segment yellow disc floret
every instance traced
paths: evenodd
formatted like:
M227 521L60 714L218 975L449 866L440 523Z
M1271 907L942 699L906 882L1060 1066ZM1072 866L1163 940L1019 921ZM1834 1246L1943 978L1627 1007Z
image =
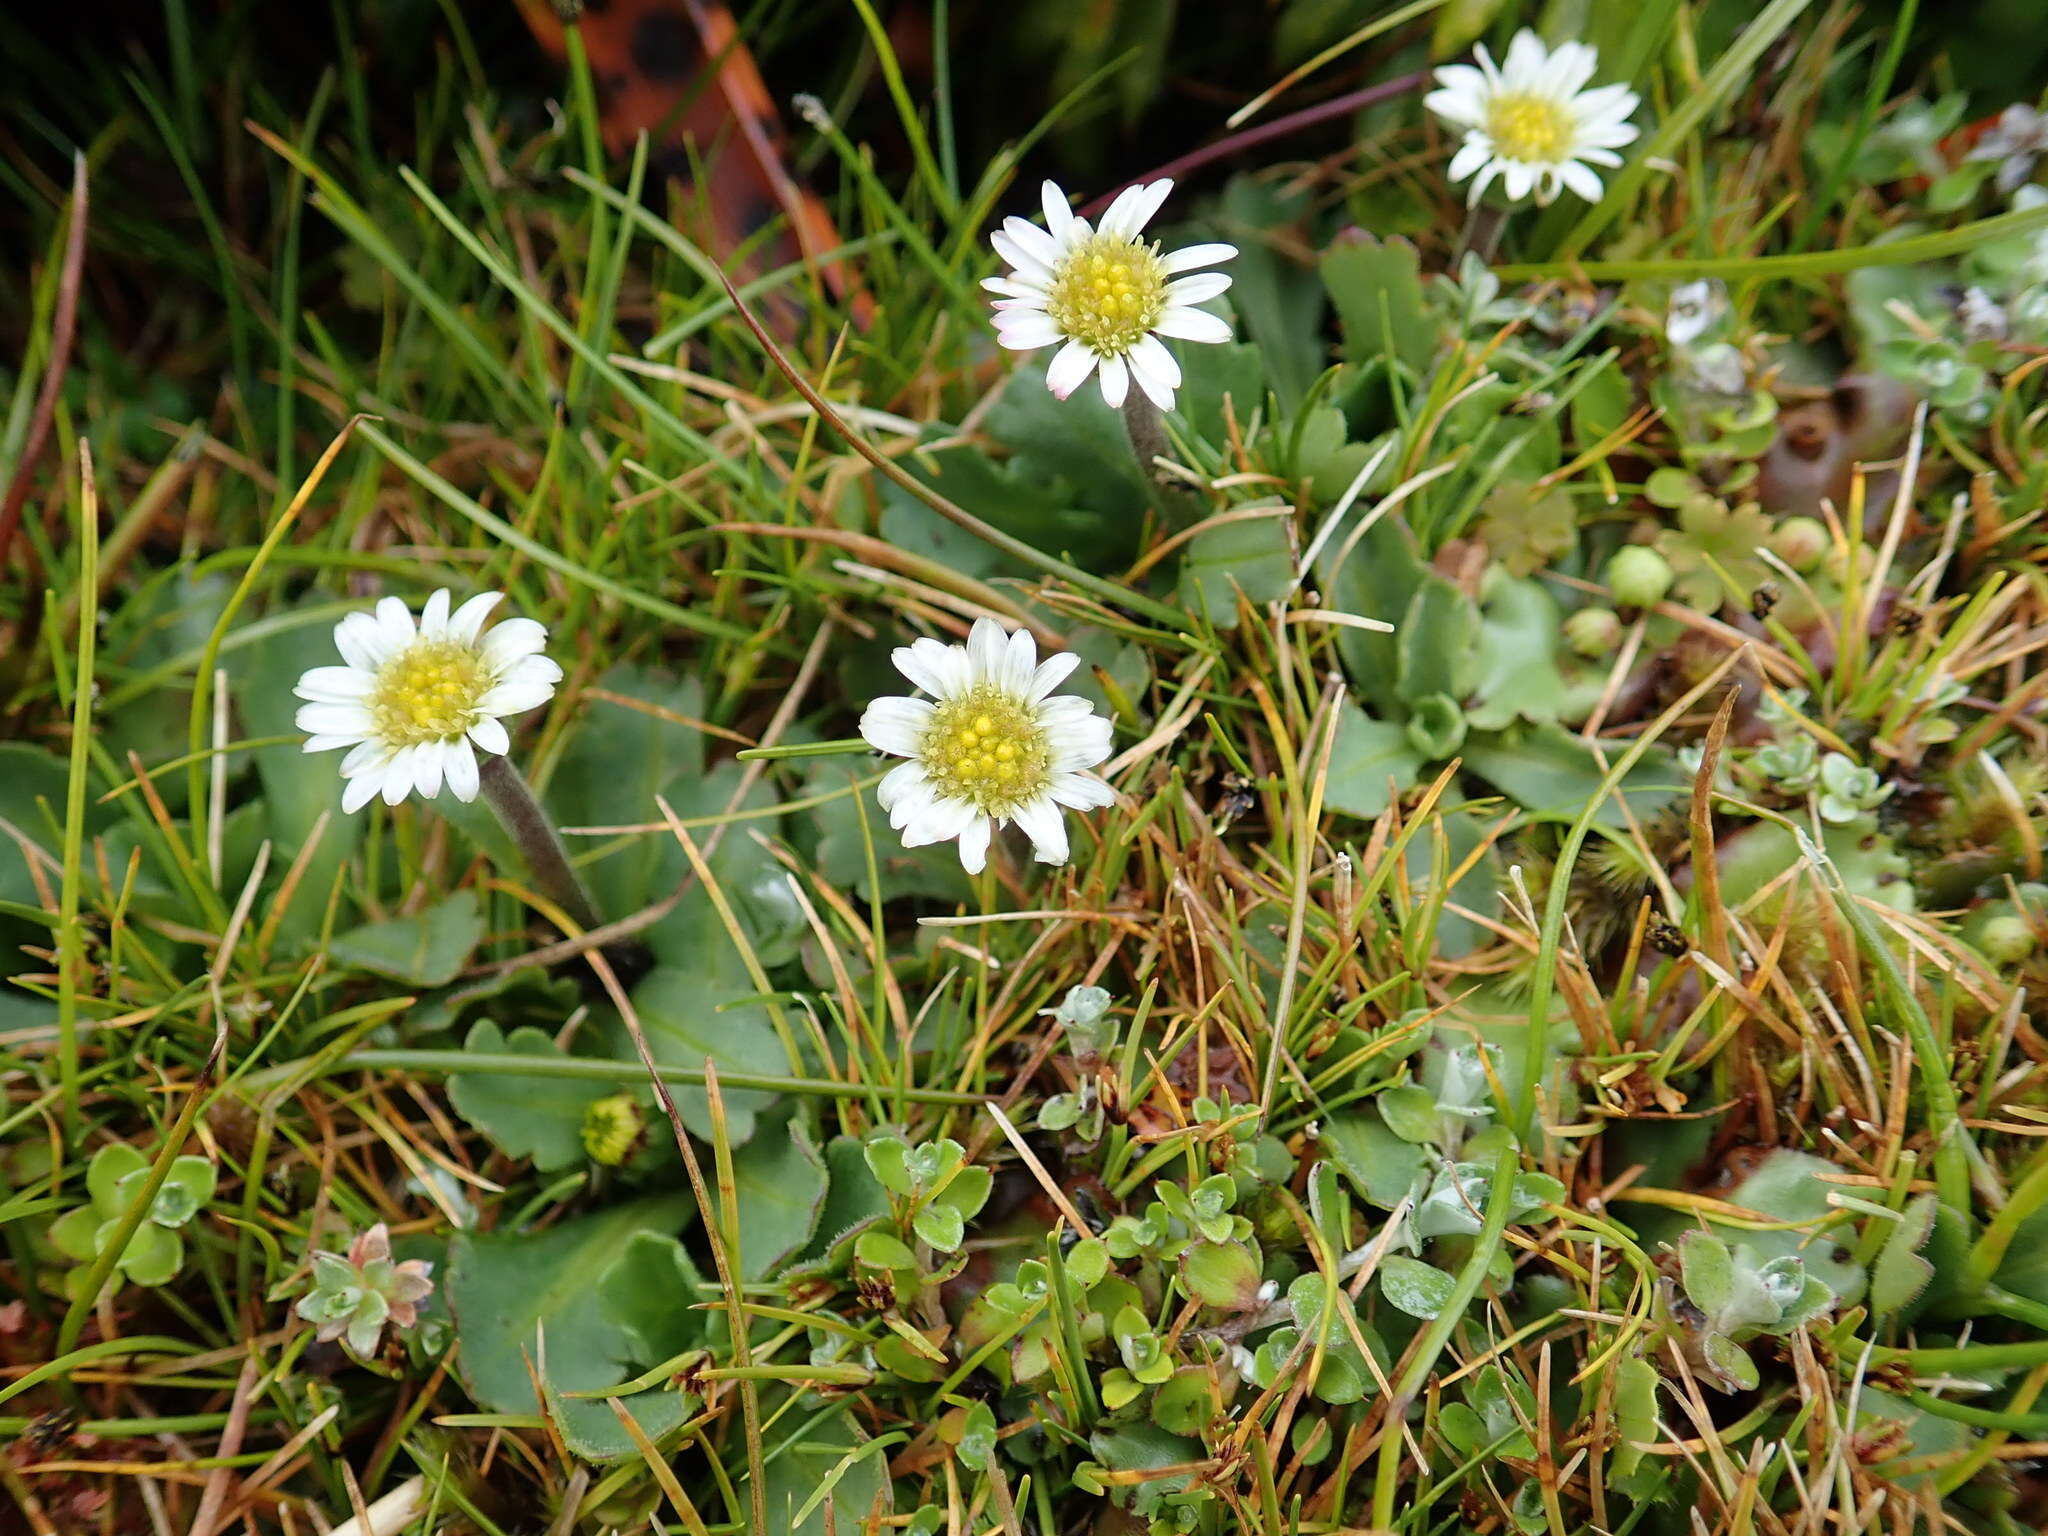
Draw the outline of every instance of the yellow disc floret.
M1063 334L1084 343L1101 356L1120 356L1129 351L1158 321L1166 308L1167 273L1157 248L1133 239L1098 232L1080 243L1057 264L1048 293L1046 312Z
M1508 92L1494 96L1487 108L1486 131L1500 155L1529 164L1555 163L1567 157L1575 131L1575 122L1566 106L1554 100L1528 93Z
M1041 795L1050 782L1050 746L1044 730L1028 703L984 683L937 706L919 753L927 776L945 796L968 800L987 815L1007 815Z
M380 738L402 746L458 738L476 721L477 706L493 682L479 653L471 646L443 640L417 640L379 669L367 705Z

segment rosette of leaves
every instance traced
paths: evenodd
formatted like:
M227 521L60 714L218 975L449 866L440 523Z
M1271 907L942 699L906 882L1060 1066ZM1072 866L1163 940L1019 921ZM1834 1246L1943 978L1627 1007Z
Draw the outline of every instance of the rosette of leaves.
M1767 548L1774 524L1753 502L1734 506L1705 490L1694 477L1668 467L1652 474L1644 492L1658 505L1675 510L1677 526L1660 532L1654 545L1672 567L1676 599L1704 613L1715 613L1728 601L1746 602L1757 587L1774 574L1758 553Z
M213 1164L202 1156L182 1155L174 1159L162 1186L116 1262L116 1270L132 1283L159 1287L173 1278L183 1263L184 1245L179 1232L213 1196L217 1175ZM103 1146L90 1161L87 1172L88 1203L59 1218L49 1230L50 1241L65 1256L87 1265L114 1240L123 1219L149 1177L151 1163L133 1144L118 1142ZM81 1280L85 1270L73 1272Z
M1306 1371L1319 1343L1323 1354L1310 1390L1326 1404L1357 1403L1391 1365L1385 1345L1372 1325L1357 1316L1350 1295L1342 1286L1331 1287L1320 1273L1300 1275L1288 1289L1286 1303L1293 1322L1270 1331L1253 1352L1252 1379L1262 1389L1270 1389L1289 1369ZM1377 1372L1366 1362L1368 1352L1379 1367Z
M1823 820L1836 825L1848 825L1875 808L1891 795L1895 786L1883 782L1874 769L1859 765L1842 753L1828 752L1821 760L1818 771L1818 810Z
M346 1253L316 1252L311 1256L313 1286L294 1308L299 1316L315 1324L320 1341L343 1340L349 1351L362 1360L373 1356L386 1323L400 1330L411 1329L418 1321L418 1304L432 1291L431 1266L424 1260L393 1261L387 1227L380 1222L354 1238Z
M1893 339L1881 343L1876 350L1877 361L1884 371L1905 384L1938 409L1969 422L1981 421L1989 411L1989 371L1970 356L1974 350L1949 337L1937 335Z
M1653 384L1651 392L1674 430L1685 468L1671 473L1702 475L1718 493L1732 495L1752 484L1760 473L1760 462L1777 437L1778 402L1768 389L1749 387L1743 358L1737 349L1723 342L1684 355L1686 366Z
M1749 768L1780 793L1792 796L1804 795L1817 781L1820 765L1818 747L1813 738L1802 733L1759 746L1749 758Z
M1505 480L1488 493L1477 533L1490 552L1514 576L1527 577L1577 548L1578 517L1568 494L1558 486L1539 492L1532 483Z
M964 1147L949 1138L913 1147L895 1135L872 1138L865 1146L866 1164L889 1195L900 1232L907 1230L939 1253L954 1254L964 1241L966 1223L981 1211L992 1186L992 1176L986 1168L966 1163Z
M1209 1176L1189 1190L1165 1180L1155 1186L1155 1198L1141 1214L1119 1215L1102 1235L1108 1255L1119 1260L1174 1261L1183 1291L1204 1305L1232 1311L1248 1311L1257 1305L1265 1278L1251 1220L1233 1210L1240 1198L1239 1180L1226 1172Z
M1763 1260L1747 1244L1727 1242L1709 1231L1688 1231L1679 1244L1681 1283L1668 1298L1671 1322L1680 1332L1694 1357L1705 1367L1708 1379L1724 1391L1749 1390L1759 1385L1759 1370L1742 1344L1761 1335L1785 1336L1833 1308L1834 1291L1818 1277L1808 1273L1803 1259L1790 1253Z
M1423 783L1451 758L1522 806L1540 812L1574 815L1595 795L1605 774L1591 746L1561 724L1573 700L1559 658L1561 619L1556 602L1542 585L1494 567L1476 598L1423 560L1407 527L1388 517L1370 527L1340 563L1323 569L1330 602L1345 611L1395 624L1391 635L1344 627L1337 642L1356 701L1341 708L1325 786L1328 805L1364 819L1381 815L1394 795ZM1668 754L1652 751L1624 784L1624 791L1665 794L1675 782ZM1601 811L1603 820L1620 821L1620 809L1610 801ZM1460 891L1457 898L1468 904L1488 893Z

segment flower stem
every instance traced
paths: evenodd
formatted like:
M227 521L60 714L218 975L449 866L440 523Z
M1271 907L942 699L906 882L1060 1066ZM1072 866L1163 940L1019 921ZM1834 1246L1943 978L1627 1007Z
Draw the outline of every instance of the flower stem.
M479 770L483 795L506 832L518 846L542 892L550 898L585 932L598 927L601 921L591 899L569 862L564 844L522 775L506 755L486 754Z
M1161 516L1170 524L1186 525L1193 501L1185 487L1162 471L1156 460L1171 456L1171 446L1160 410L1142 391L1133 386L1126 397L1121 413L1127 436L1143 480Z
M739 760L752 761L815 757L873 752L873 748L865 739L857 737L815 742L741 749L736 755Z

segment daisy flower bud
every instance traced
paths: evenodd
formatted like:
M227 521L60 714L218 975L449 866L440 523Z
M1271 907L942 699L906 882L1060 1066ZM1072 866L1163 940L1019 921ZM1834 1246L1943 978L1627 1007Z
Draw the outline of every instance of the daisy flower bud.
M1220 243L1198 244L1168 254L1139 236L1173 187L1170 178L1126 188L1103 214L1098 227L1071 212L1065 192L1048 179L1041 190L1046 228L1012 216L990 240L1013 271L982 286L1000 296L994 303L999 344L1018 351L1064 343L1046 372L1051 393L1064 400L1099 369L1102 396L1111 407L1122 407L1132 381L1160 410L1170 410L1181 379L1180 367L1160 337L1215 344L1231 339L1229 323L1194 306L1223 293L1233 281L1226 273L1188 273L1235 257L1235 247Z
M1595 202L1604 190L1593 165L1618 166L1623 162L1615 150L1635 140L1638 130L1627 121L1638 105L1638 96L1622 84L1584 90L1598 65L1596 50L1570 41L1551 51L1526 27L1512 38L1504 63L1497 65L1483 44L1476 49L1476 65L1449 65L1435 72L1439 88L1426 96L1424 105L1465 137L1448 170L1453 183L1471 178L1470 201L1476 203L1490 182L1500 177L1506 197L1517 203L1534 192L1539 205L1551 202L1562 187Z
M972 874L983 870L994 829L1012 821L1025 831L1040 863L1064 864L1070 854L1062 807L1083 810L1112 804L1114 792L1087 771L1109 756L1112 726L1085 699L1052 691L1080 662L1071 651L1038 661L1033 637L1023 628L1007 635L995 620L977 620L965 646L924 638L892 653L896 668L932 698L888 697L873 701L860 720L862 738L880 751L909 759L882 778L877 797L908 848L957 839L962 865Z
M305 702L295 717L309 753L349 747L341 763L344 812L355 812L379 794L393 806L415 789L423 798L434 798L444 785L462 802L476 799L480 782L476 749L499 755L509 751L509 736L501 720L547 702L562 674L558 664L540 653L547 631L531 618L507 619L482 635L484 620L503 594L481 593L450 613L450 593L442 588L428 598L416 622L407 604L395 596L382 599L373 611L350 614L335 627L335 643L346 665L314 668L304 673L293 692Z

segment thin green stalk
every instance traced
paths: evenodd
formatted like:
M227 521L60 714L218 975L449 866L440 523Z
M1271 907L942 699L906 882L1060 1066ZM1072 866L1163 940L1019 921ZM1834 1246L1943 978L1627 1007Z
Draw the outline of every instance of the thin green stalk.
M1877 926L1826 853L1801 828L1793 827L1802 853L1823 876L1837 909L1852 928L1878 977L1881 991L1905 1028L1920 1080L1933 1156L1937 1191L1943 1203L1966 1219L1971 1208L1969 1140L1951 1074L1951 1061L1932 1024Z
M80 621L77 634L77 659L72 678L72 722L60 894L59 957L59 1073L66 1133L74 1142L80 1133L79 993L84 965L84 934L78 919L83 873L82 851L92 725L98 615L98 497L90 444L79 439L80 500L79 537ZM54 611L56 598L51 593L48 606Z
M1535 1123L1536 1098L1549 1057L1548 1042L1551 1005L1573 869L1600 808L1657 739L1723 680L1744 654L1738 651L1730 654L1640 735L1612 766L1570 830L1558 854L1547 897L1532 978L1523 1070L1513 1103L1514 1125L1535 1145L1540 1142L1541 1127Z
M1747 26L1702 80L1700 88L1677 102L1669 116L1647 142L1642 143L1600 200L1565 237L1556 254L1566 261L1580 253L1631 205L1656 164L1671 160L1707 115L1752 78L1754 67L1777 37L1805 10L1812 0L1774 0Z
M1437 1359L1480 1287L1492 1258L1501 1241L1513 1206L1514 1184L1520 1165L1520 1150L1512 1145L1503 1149L1495 1164L1484 1222L1445 1305L1419 1337L1385 1407L1379 1462L1376 1475L1372 1524L1376 1530L1391 1531L1403 1443L1402 1426L1408 1406L1417 1398Z
M774 365L845 442L895 484L949 520L1009 556L1109 602L1147 615L1178 633L1186 627L1186 613L1131 589L1087 572L991 526L932 489L868 443L803 376L742 300L730 279L721 273L721 280L736 309Z
M1862 108L1855 123L1817 193L1809 198L1809 211L1792 239L1795 250L1804 251L1810 246L1885 103L1917 17L1918 0L1901 0L1898 18L1894 21L1884 56L1869 79Z
M312 1077L360 1069L467 1075L521 1077L619 1084L631 1082L641 1074L626 1062L583 1057L547 1057L431 1049L368 1048L313 1064ZM835 1099L868 1097L869 1089L860 1083L729 1072L718 1073L719 1081L729 1089ZM972 1108L988 1103L988 1096L934 1089L905 1088L900 1096L910 1102ZM251 1090L288 1079L308 1068L308 1060L281 1063L249 1076L244 1082ZM703 1087L708 1075L701 1069L660 1065L655 1072L664 1083L680 1086Z
M2048 229L2048 204L1979 219L1953 229L1849 248L1767 256L1735 255L1695 258L1506 264L1493 270L1505 282L1526 282L1573 276L1597 282L1652 280L1684 281L1707 276L1749 281L1830 276L1867 267L1916 265L1968 252L1982 245Z

